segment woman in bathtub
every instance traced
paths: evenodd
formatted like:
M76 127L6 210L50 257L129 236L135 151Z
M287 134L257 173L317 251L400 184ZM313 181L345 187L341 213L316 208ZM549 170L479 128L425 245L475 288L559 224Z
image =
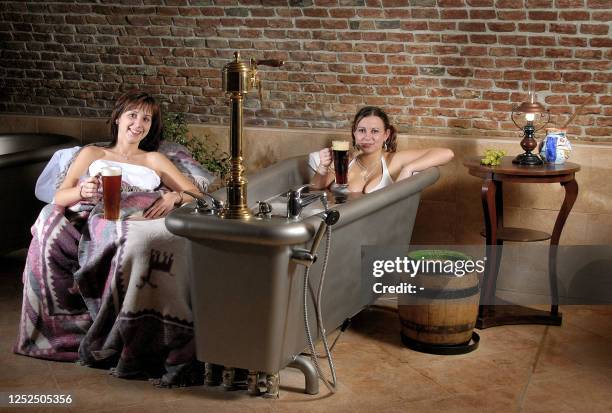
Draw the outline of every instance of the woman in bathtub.
M168 233L162 217L189 198L183 191L200 191L164 154L158 152L162 129L160 108L151 95L130 91L118 99L111 116L111 144L106 147L87 146L80 150L55 194L54 202L44 207L32 229L33 238L29 248L23 276L24 290L19 334L14 349L16 353L38 358L61 361L77 361L85 365L110 367L115 376L127 378L157 378L160 385L185 385L202 383L203 367L195 358L193 319L190 304L186 239ZM106 165L122 166L121 221L104 220L98 172ZM172 157L182 167L193 162L172 152Z
M387 115L381 108L369 106L361 109L355 116L352 126L352 146L359 151L350 161L348 173L348 191L367 193L383 188L399 180L407 178L418 172L433 166L439 166L448 163L454 156L452 150L444 148L413 149L396 152L397 131L390 123ZM316 172L310 182L315 189L323 189L329 187L335 180L331 148L325 148L320 151L311 155L309 164Z

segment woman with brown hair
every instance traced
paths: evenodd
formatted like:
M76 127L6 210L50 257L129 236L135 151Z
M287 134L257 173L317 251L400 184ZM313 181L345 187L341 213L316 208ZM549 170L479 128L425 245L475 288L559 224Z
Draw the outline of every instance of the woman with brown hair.
M454 156L452 150L445 148L413 149L400 151L396 151L397 143L397 132L384 111L377 107L367 106L358 111L353 121L352 128L352 145L358 152L349 163L348 178L348 191L368 193L382 188L394 182L410 177L415 173L433 166L438 166L448 163ZM318 152L317 156L311 157L310 165L316 172L310 183L316 189L328 188L334 181L334 171L332 165L332 148L325 148Z

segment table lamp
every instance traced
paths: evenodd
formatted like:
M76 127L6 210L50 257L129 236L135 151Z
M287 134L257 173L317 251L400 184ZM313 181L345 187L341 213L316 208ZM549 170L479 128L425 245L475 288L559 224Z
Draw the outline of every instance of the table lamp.
M543 165L543 160L536 154L531 153L537 146L537 142L534 138L534 134L545 126L550 119L550 113L537 100L536 92L530 82L528 97L527 101L523 102L517 107L513 107L511 115L512 122L523 132L523 138L520 143L521 146L525 152L515 157L512 162L521 165ZM525 124L520 126L515 117L520 117L521 114L524 115ZM537 117L541 125L537 128L533 125ZM544 118L545 114L548 116L545 122L541 122Z

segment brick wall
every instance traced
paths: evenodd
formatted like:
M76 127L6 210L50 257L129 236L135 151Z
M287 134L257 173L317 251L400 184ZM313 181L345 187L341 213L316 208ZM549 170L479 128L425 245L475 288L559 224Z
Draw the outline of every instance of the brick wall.
M237 49L245 57L285 59L284 69L261 69L266 98L262 104L254 94L246 100L245 123L273 127L347 128L357 108L367 104L384 106L404 132L517 136L509 117L510 106L524 99L528 80L534 80L542 103L549 105L555 124L561 124L592 94L589 101L569 131L571 135L582 139L612 140L612 40L611 36L612 4L609 0L288 0L131 0L100 1L49 1L41 2L3 1L0 5L0 112L51 116L106 117L114 99L123 90L138 87L160 96L169 110L188 112L189 121L227 125L229 112L221 89L221 69Z

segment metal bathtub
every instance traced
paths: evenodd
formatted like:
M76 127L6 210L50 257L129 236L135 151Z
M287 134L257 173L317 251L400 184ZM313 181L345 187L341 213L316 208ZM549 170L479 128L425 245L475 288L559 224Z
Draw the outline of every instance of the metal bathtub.
M166 218L166 225L171 232L189 238L192 273L192 301L198 359L212 363L274 374L290 364L307 347L303 315L303 287L304 267L291 259L295 248L308 248L321 221L316 214L294 223L281 216L266 220L251 219L247 221L198 215L193 212L193 207L187 206L174 211ZM438 168L432 168L388 187L332 207L339 211L341 219L332 227L331 246L322 298L323 317L326 331L331 332L346 319L355 315L376 298L370 287L370 280L361 279L361 246L409 244L422 190L435 182L439 176ZM307 182L312 173L307 166L307 156L287 159L248 178L248 195L250 202L266 199ZM315 291L319 281L325 246L324 241L318 251L319 258L310 269L310 290ZM313 335L318 335L314 311L309 311Z

